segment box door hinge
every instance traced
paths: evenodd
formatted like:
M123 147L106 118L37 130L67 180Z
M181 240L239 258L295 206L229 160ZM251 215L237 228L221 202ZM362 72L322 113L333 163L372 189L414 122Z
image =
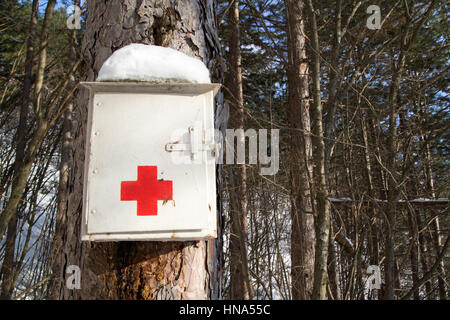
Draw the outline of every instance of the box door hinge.
M192 159L196 159L198 152L207 151L211 151L213 157L218 157L221 145L218 143L214 143L214 141L210 142L205 142L205 137L204 139L205 133L203 129L202 143L199 143L199 139L198 134L199 129L192 126L188 128L190 144L172 143L167 143L165 148L167 152L180 151L189 151Z

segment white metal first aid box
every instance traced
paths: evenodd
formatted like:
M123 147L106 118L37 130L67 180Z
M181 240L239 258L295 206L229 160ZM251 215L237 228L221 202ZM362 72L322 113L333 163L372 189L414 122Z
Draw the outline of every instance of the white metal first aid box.
M139 82L85 82L81 84L90 90L86 146L83 199L82 240L100 241L149 240L195 240L215 238L217 233L215 159L219 146L214 137L214 97L220 87L220 84L155 84Z

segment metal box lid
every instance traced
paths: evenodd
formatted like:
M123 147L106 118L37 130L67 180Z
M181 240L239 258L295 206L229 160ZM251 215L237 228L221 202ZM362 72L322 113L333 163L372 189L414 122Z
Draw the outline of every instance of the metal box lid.
M83 203L82 240L99 241L147 240L196 240L213 238L217 235L215 157L218 145L214 140L214 97L220 87L220 84L195 84L189 83L157 84L137 82L85 82L81 84L90 89L86 146Z

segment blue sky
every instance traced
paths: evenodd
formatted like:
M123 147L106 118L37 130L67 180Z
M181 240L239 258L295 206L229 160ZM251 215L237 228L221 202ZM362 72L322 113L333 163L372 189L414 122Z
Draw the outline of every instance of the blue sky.
M55 9L61 8L67 8L68 6L73 4L73 0L57 0L56 3ZM40 1L39 2L39 11L40 13L44 13L47 5L48 0L42 0ZM81 6L83 5L86 0L80 0ZM26 2L26 0L22 0L22 2ZM32 0L27 0L30 1Z

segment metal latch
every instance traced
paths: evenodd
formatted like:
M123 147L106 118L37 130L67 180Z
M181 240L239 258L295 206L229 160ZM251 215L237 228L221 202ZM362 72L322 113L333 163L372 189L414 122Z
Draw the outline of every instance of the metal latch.
M216 158L219 155L221 144L212 142L208 143L203 143L199 144L197 134L198 130L192 126L188 128L190 143L191 144L169 143L166 144L165 148L167 152L178 151L190 151L191 159L195 159L198 152L205 151L212 151L212 155Z

